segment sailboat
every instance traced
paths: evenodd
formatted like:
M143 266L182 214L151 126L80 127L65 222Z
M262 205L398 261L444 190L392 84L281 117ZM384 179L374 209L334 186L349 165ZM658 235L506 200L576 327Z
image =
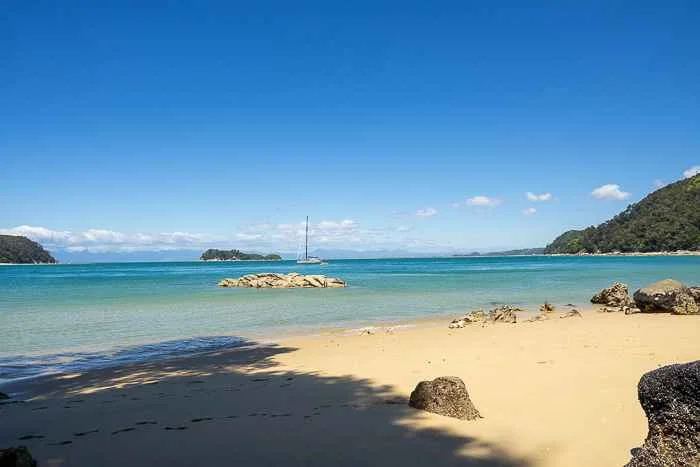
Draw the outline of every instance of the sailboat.
M305 246L304 253L303 257L297 258L297 264L323 264L323 260L320 258L308 255L308 240L309 220L308 215L306 219L305 238Z

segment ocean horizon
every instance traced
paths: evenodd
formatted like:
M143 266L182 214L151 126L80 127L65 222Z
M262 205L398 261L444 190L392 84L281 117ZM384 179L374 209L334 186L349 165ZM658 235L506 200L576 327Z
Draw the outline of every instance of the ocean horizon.
M6 266L0 269L0 325L3 347L0 351L0 382L54 372L76 371L155 359L263 341L295 333L311 333L330 327L354 329L383 323L403 323L426 318L448 318L475 309L487 309L505 303L533 310L545 300L561 306L569 303L585 308L594 292L616 281L628 283L630 290L669 277L693 284L700 269L700 257L684 256L623 257L607 256L507 256L499 257L455 257L334 260L325 266L298 266L294 261L184 262L110 263ZM294 271L339 277L349 282L346 289L285 289L281 290L225 289L217 287L218 280L253 273Z

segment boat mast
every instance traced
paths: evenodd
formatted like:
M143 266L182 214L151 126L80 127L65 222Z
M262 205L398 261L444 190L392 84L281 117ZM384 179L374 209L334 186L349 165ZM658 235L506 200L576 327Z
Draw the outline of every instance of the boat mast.
M305 259L309 260L308 259L308 223L309 219L307 215L306 219L306 223L305 242Z

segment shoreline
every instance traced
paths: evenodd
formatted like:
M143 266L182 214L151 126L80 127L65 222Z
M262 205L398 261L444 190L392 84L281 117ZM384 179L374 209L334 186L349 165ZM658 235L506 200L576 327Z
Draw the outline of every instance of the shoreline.
M52 375L16 384L24 390L25 403L0 404L5 427L0 432L0 445L13 445L20 437L43 465L100 466L135 465L220 465L220 459L236 460L239 465L423 465L440 458L440 465L531 467L621 465L629 460L629 451L643 443L647 423L636 396L636 386L642 374L659 366L698 359L697 338L700 333L698 317L655 314L598 313L585 311L583 317L513 324L472 325L462 329L448 329L446 321L426 320L411 327L366 334L333 329L315 335L295 336L249 348L225 349L164 360L70 374ZM407 398L417 382L445 375L461 376L483 418L469 423L408 408Z

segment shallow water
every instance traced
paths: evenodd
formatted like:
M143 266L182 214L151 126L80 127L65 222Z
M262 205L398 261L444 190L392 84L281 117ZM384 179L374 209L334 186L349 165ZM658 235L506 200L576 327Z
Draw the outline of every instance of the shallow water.
M530 307L545 301L584 305L595 291L615 281L627 282L632 289L670 276L690 284L700 283L700 257L497 257L352 260L336 260L325 266L300 266L291 261L273 262L234 262L122 263L75 265L0 266L0 380L31 376L42 372L74 370L163 357L184 352L236 345L244 338L255 339L297 331L312 331L325 326L358 327L378 322L402 321L450 314L507 303ZM266 271L316 273L341 277L350 283L347 289L286 289L274 290L222 289L215 286L221 278Z

